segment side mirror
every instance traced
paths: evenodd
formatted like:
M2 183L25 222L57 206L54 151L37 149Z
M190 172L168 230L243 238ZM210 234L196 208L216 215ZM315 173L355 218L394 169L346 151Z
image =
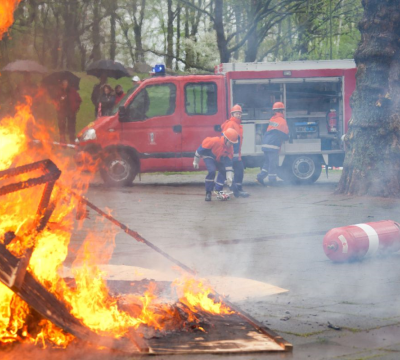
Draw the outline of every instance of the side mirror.
M126 122L128 118L128 112L126 108L124 107L126 106L120 106L119 109L118 113L119 117L119 121L122 122Z

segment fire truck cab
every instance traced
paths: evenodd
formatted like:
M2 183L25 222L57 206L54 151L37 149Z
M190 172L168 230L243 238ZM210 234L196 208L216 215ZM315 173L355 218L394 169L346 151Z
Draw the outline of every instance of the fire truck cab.
M272 112L272 104L276 101L282 101L286 106L285 116L290 130L290 140L283 144L280 153L280 178L295 183L310 183L316 181L321 174L322 166L341 166L345 157L340 137L346 130L351 114L349 99L355 87L355 64L353 60L333 61L304 61L272 63L246 63L222 64L216 67L215 75L157 76L142 82L137 88L131 89L110 116L98 118L79 133L76 141L78 150L77 161L84 168L88 158L100 163L99 170L104 181L111 185L126 185L132 182L138 173L161 171L184 171L193 170L192 164L195 151L206 136L221 136L221 124L230 117L229 110L233 104L240 104L243 109L242 123L244 129L242 155L246 167L258 167L262 165L263 155L261 148L262 135L266 131Z

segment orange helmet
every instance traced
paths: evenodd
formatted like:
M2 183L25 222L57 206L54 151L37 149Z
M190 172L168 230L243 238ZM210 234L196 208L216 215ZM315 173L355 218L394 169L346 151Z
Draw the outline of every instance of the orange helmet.
M276 110L284 110L285 108L284 104L281 102L276 102L273 104L273 108L271 109Z
M235 112L242 112L242 107L239 105L237 104L232 107L230 112L232 113Z
M237 131L231 128L230 128L223 132L223 135L229 142L234 143L238 143L238 139L239 135L238 135Z

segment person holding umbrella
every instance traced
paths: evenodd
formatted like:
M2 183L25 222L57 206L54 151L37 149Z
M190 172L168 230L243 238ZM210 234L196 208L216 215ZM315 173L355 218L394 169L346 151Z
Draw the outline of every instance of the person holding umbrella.
M91 96L91 100L93 104L95 107L95 116L97 119L98 115L99 104L100 102L100 98L102 94L102 87L106 85L107 81L108 78L106 73L102 73L100 77L100 82L93 87L93 90Z
M116 85L115 90L115 105L119 104L121 100L122 100L125 95L124 90L123 92L123 87L120 85Z
M0 72L4 72L17 73L23 74L23 80L16 88L13 95L14 105L19 102L25 103L27 96L34 98L37 93L38 89L36 85L32 80L31 75L32 73L37 74L44 74L48 71L45 67L34 61L30 60L17 60L10 63L3 67Z
M107 78L110 77L117 79L130 76L128 72L122 64L116 61L112 60L107 60L99 60L92 63L87 67L86 71L88 75L96 76L100 79L100 83L94 86L91 97L92 102L95 107L95 118L98 114L99 100L102 93L102 88L107 82Z
M113 90L110 85L106 84L102 87L102 89L101 94L99 99L99 103L98 116L107 116L111 115L112 110L115 104L115 96Z
M56 94L55 100L57 112L60 140L61 143L66 143L66 132L68 132L69 139L71 144L73 144L75 140L76 124L76 116L81 104L82 100L80 96L76 90L71 86L69 84L68 80L64 79L61 84Z

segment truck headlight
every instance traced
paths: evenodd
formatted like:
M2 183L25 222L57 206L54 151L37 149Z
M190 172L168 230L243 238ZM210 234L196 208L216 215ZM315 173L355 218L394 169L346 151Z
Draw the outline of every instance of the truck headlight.
M83 141L94 140L98 137L96 137L96 133L95 129L91 128L87 130L82 134L81 139Z

